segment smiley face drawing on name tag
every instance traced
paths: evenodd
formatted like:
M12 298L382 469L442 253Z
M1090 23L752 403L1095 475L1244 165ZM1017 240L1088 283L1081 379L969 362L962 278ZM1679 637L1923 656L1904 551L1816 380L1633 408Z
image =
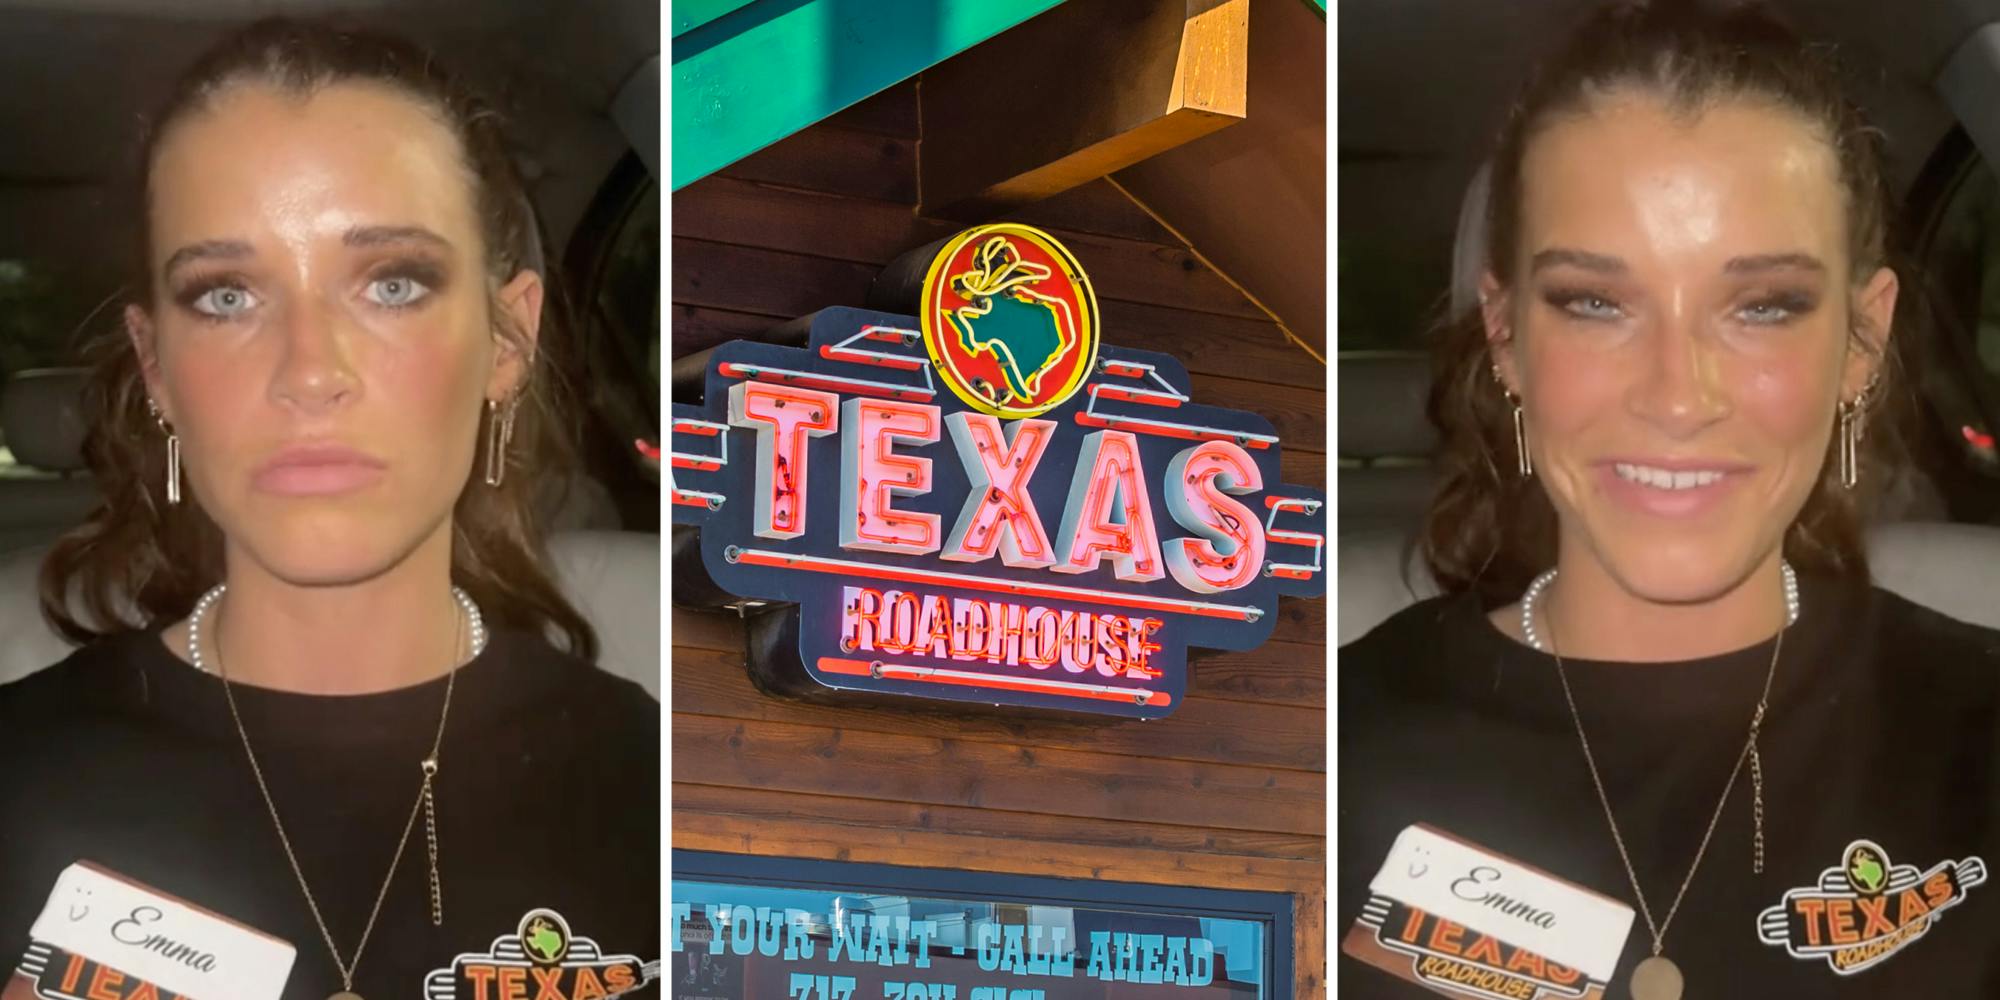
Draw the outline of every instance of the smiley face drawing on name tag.
M1824 961L1835 974L1849 977L1881 964L1915 943L1946 917L1946 912L1965 901L1970 890L1986 882L1987 870L1983 859L1943 860L1924 868L1892 862L1886 849L1871 840L1861 839L1849 843L1836 866L1825 868L1813 885L1788 889L1781 902L1760 912L1756 929L1762 943L1783 949L1796 960Z

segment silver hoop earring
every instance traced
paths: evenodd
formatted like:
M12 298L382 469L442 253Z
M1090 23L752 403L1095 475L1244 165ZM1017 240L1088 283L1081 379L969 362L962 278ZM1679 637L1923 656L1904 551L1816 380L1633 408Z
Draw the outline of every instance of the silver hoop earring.
M166 477L166 497L169 505L178 505L181 500L180 479L180 447L177 434L166 422L156 402L149 397L147 403L150 413L161 431L166 437L167 466Z
M503 408L498 401L488 399L488 418L486 440L486 463L484 481L490 487L499 487L504 480L506 468L506 454L511 441L518 402L511 402Z

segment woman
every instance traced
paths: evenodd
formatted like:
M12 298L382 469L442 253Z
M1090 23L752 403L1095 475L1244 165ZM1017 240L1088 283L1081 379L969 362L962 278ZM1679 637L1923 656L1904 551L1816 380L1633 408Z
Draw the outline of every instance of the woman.
M1845 98L1826 58L1757 12L1661 3L1599 12L1535 77L1510 116L1494 158L1482 306L1443 340L1431 411L1445 438L1444 474L1421 545L1446 595L1404 611L1340 653L1338 913L1347 942L1338 977L1342 996L1428 996L1407 979L1479 981L1495 995L1568 996L1597 980L1611 997L1963 997L2000 995L2000 892L1984 884L1984 859L2000 859L1999 635L1936 614L1869 585L1860 499L1894 472L1893 443L1876 418L1895 389L1888 348L1900 279L1885 263L1885 192L1878 138ZM1403 832L1415 823L1449 834L1452 842ZM1517 864L1570 884L1553 889Z
M43 614L83 647L62 663L1 690L0 951L19 956L60 872L81 860L290 943L297 949L283 997L418 995L441 975L462 997L527 988L477 963L505 936L538 961L588 936L605 956L654 954L659 930L658 706L637 687L594 669L595 634L553 584L528 498L535 482L564 472L563 420L547 379L544 264L526 194L506 156L497 118L407 43L281 20L253 25L222 42L191 69L153 120L142 158L140 272L122 330L98 349L90 455L104 503L53 550L43 569ZM607 963L587 973L564 970L563 990L637 985L641 962Z

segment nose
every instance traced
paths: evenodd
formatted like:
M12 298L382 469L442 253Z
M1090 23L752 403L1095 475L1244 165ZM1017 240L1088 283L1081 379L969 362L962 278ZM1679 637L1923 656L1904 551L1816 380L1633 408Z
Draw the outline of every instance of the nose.
M1675 440L1686 440L1729 415L1733 408L1720 371L1721 357L1700 326L1701 320L1671 309L1648 335L1641 347L1642 376L1635 380L1628 399L1629 411Z
M292 296L279 317L280 358L270 386L271 399L281 406L304 413L322 413L345 405L358 395L360 385L350 353L352 342L340 311L323 303L315 296Z

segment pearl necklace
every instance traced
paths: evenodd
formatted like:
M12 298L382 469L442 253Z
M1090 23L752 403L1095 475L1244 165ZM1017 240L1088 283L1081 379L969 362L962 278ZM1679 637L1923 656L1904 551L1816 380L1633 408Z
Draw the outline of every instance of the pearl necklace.
M205 661L199 637L202 624L207 618L207 612L227 591L227 583L221 583L208 590L198 601L188 620L188 653L192 665L204 673L215 673ZM477 658L488 642L488 635L479 606L460 588L454 586L451 593L464 614L471 641L471 655Z
M1558 569L1551 568L1536 578L1527 589L1521 599L1521 625L1523 634L1530 647L1541 652L1549 652L1536 629L1534 612L1537 601L1544 590L1558 576ZM1787 627L1796 623L1800 615L1800 600L1796 574L1788 562L1781 561L1780 567L1787 613Z

